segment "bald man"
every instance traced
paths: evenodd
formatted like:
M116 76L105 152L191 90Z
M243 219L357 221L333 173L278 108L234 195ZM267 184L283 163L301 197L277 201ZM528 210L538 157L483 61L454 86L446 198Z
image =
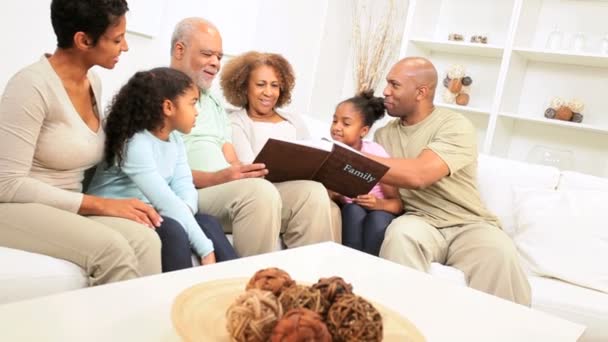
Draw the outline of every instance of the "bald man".
M221 35L215 25L202 18L186 18L177 24L172 37L171 48L171 67L188 74L200 88L200 96L197 105L198 114L195 127L184 139L195 185L199 190L199 211L219 218L227 232L231 232L235 249L240 256L248 256L276 250L279 235L286 247L295 247L330 240L341 242L341 218L339 209L329 198L322 184L310 185L306 182L294 182L273 184L260 177L268 173L263 164L241 164L236 155L232 142L231 123L220 101L209 92L212 82L220 69L220 62L223 56Z
M396 118L375 133L375 140L382 145L393 158L389 159L371 157L390 166L390 170L381 181L399 188L406 213L392 221L387 229L380 253L382 257L419 270L427 271L431 262L437 262L463 270L470 287L477 289L520 304L530 305L530 288L526 277L519 263L517 252L511 240L501 229L497 218L487 210L481 201L477 186L477 150L475 129L465 117L454 111L435 108L433 100L437 84L437 71L430 61L417 57L404 58L393 66L387 77L387 85L384 90L385 106L389 115Z

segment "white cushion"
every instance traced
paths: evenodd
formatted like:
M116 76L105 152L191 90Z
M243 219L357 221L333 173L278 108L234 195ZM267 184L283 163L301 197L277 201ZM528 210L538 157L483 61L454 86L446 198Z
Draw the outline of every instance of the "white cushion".
M556 278L579 285L608 293L608 268L604 265L608 257L608 213L607 209L608 192L579 190L575 191L535 190L522 190L515 191L515 212L518 231L513 239L524 262L531 271L539 275Z
M532 291L532 308L543 311L586 326L585 334L578 341L593 342L608 341L608 295L600 292L573 285L559 280L541 277L528 276Z
M0 247L0 303L6 303L51 294L81 288L88 286L88 279L80 267L70 262L44 255L4 247Z
M512 237L515 232L515 227L513 203L513 189L516 187L527 187L539 189L555 189L559 180L560 174L558 168L547 166L537 165L494 157L483 154L479 156L478 165L478 186L482 200L489 210L499 217L503 230Z
M563 171L561 177L558 188L560 190L578 190L576 189L585 190L595 190L608 191L608 179L589 175L577 172L569 171Z

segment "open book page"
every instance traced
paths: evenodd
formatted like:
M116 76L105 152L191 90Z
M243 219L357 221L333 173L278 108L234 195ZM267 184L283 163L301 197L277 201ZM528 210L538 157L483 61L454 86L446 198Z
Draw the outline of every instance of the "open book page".
M333 146L333 142L328 139L324 138L321 139L313 140L312 139L308 140L301 140L289 141L293 143L311 147L330 152L332 150Z
M359 154L363 155L361 152L339 141L331 139L332 138L323 137L321 140L328 143L333 144L331 145L335 144Z

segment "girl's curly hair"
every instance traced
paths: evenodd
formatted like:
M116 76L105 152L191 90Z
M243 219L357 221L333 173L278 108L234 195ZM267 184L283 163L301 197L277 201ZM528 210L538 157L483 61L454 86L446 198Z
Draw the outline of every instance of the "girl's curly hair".
M338 105L345 103L351 103L359 113L361 113L363 117L365 125L371 128L374 123L385 115L384 99L381 97L374 97L374 90L363 90L355 96L341 102Z
M190 87L195 87L192 79L182 72L171 68L162 67L138 72L130 78L114 97L108 109L108 114L105 125L106 136L104 160L108 168L114 165L121 166L124 158L125 147L128 141L134 134L143 130L154 130L164 125L163 103L166 99L173 101L179 96L185 93Z
M270 53L263 53L251 51L244 54L237 56L226 63L222 71L220 84L223 90L224 96L228 102L237 107L244 108L248 107L248 101L247 94L249 77L252 71L263 64L272 67L275 71L279 79L280 87L280 94L276 106L278 108L290 103L291 99L291 93L295 85L295 76L291 65L284 57L278 54Z

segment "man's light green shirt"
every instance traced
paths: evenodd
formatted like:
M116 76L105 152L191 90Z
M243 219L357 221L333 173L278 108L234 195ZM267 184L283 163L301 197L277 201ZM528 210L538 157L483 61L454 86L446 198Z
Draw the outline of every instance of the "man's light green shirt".
M229 167L229 163L226 160L222 151L222 146L226 143L231 143L232 137L231 123L224 108L219 100L207 91L201 91L199 100L197 104L198 115L196 119L196 125L189 134L182 136L187 150L188 161L191 169L209 172L214 172Z

